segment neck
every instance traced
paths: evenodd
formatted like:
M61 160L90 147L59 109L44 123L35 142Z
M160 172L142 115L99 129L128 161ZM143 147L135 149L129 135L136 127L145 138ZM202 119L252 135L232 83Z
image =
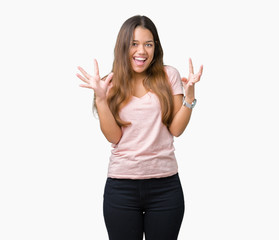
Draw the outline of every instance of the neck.
M137 82L141 82L146 78L146 74L144 73L135 73L133 77L133 81Z

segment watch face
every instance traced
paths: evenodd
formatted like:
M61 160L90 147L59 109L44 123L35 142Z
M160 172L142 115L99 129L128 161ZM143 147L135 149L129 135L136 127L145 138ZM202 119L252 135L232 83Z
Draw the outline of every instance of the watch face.
M191 105L192 107L192 108L196 105L196 101L197 101L195 98Z

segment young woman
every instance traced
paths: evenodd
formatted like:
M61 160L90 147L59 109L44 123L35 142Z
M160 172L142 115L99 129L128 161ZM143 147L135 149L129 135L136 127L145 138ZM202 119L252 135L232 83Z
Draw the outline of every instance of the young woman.
M146 240L173 240L177 239L184 213L184 197L178 174L178 167L174 152L173 136L177 137L183 133L190 119L193 108L196 102L194 91L195 84L199 81L202 74L203 66L201 66L198 73L194 74L192 62L189 58L189 77L181 79L179 74L175 67L163 65L163 51L155 25L148 17L136 15L126 20L119 31L114 51L114 59L112 72L102 79L99 77L98 61L94 60L94 76L89 75L83 68L78 67L82 75L76 74L84 83L79 86L94 89L94 105L98 113L101 129L105 137L112 145L112 151L108 171L108 176L104 193L104 218L110 240L138 240L143 239L143 233ZM185 96L182 95L184 87Z

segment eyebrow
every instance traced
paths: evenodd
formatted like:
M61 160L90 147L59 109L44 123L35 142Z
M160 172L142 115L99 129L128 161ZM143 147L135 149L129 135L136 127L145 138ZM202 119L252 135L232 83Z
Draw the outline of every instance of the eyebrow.
M144 43L155 42L153 40L149 40ZM137 40L133 40L133 42L140 42Z

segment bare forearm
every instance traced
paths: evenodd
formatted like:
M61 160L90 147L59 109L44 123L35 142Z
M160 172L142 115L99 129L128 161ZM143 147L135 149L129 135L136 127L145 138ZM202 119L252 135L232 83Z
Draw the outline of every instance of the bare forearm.
M114 116L113 116L107 103L106 100L100 100L96 99L96 105L97 107L100 124L101 129L104 135L108 141L112 143L117 144L121 138L122 134L121 128L118 125L115 120Z
M192 61L190 57L189 62L189 75L187 80L187 78L183 78L181 79L183 84L185 95L185 101L190 105L192 105L191 108L181 105L181 102L177 96L174 97L175 107L175 109L180 109L176 111L172 122L170 126L169 127L170 132L175 136L177 137L181 135L184 131L188 124L190 120L192 112L192 108L194 107L195 103L196 102L193 102L195 98L195 84L200 81L201 76L203 71L203 65L201 65L199 72L195 75L194 72Z
M182 105L180 109L176 114L169 128L169 130L172 134L173 135L177 137L181 135L183 133L187 126L190 120L192 112L192 109L189 108Z

